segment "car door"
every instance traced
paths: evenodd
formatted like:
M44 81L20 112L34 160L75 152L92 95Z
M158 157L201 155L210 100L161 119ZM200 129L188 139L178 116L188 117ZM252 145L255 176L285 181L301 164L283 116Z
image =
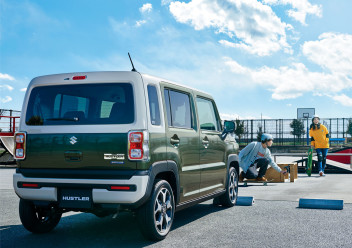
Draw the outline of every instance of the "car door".
M191 93L180 87L175 86L172 88L164 88L164 98L167 118L166 123L168 123L166 128L167 132L166 136L167 142L167 152L168 160L173 160L179 165L180 187L180 202L189 200L199 196L200 178L199 155L199 133L196 128L194 105Z
M210 99L201 96L197 96L196 100L198 119L200 130L200 140L199 144L200 156L201 178L200 195L206 195L220 189L224 188L226 180L225 148L225 144L221 138L221 125L219 116L214 102Z

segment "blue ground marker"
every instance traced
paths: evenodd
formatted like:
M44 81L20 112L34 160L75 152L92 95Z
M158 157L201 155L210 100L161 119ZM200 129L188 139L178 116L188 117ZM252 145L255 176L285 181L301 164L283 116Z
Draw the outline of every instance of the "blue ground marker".
M245 196L238 196L237 198L236 205L241 206L252 206L254 202L254 198L253 197Z
M338 210L342 210L343 208L343 200L339 200L321 199L310 199L300 198L299 201L299 208L319 209L325 209Z

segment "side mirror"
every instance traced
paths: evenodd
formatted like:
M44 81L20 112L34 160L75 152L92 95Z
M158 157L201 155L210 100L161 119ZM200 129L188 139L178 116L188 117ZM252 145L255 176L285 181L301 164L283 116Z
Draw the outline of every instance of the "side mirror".
M232 121L225 121L224 124L224 131L226 131L228 133L233 133L235 129L235 123Z
M226 140L225 139L228 133L233 133L235 129L235 123L232 121L224 121L224 129L221 135L222 140Z

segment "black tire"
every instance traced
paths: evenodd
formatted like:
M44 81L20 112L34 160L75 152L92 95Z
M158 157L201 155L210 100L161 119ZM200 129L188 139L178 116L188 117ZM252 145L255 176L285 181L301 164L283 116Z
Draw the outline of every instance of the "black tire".
M220 202L219 197L215 197L213 200L213 206L217 206L221 205Z
M173 221L174 217L175 207L174 197L172 189L170 185L167 181L163 180L157 180L154 185L152 194L149 200L140 208L138 212L138 216L140 227L142 233L145 238L154 241L158 241L164 239L170 231Z
M19 211L20 219L24 227L29 231L33 233L45 233L49 232L56 227L59 222L61 218L62 213L60 213L53 207L42 208L34 205L31 201L20 199L19 207Z
M238 192L238 176L235 168L231 167L230 167L228 175L228 181L226 191L226 193L218 197L219 201L219 202L222 206L227 207L231 207L235 205L237 200Z

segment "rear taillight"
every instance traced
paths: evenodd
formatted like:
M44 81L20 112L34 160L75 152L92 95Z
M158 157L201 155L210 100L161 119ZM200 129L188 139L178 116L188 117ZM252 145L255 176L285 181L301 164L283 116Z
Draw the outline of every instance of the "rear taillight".
M128 134L128 158L131 160L139 160L148 161L149 159L149 135L147 131L130 131Z
M26 133L24 132L18 132L16 133L15 134L15 138L14 136L15 141L14 158L20 160L24 159L25 157L25 149L26 137Z

